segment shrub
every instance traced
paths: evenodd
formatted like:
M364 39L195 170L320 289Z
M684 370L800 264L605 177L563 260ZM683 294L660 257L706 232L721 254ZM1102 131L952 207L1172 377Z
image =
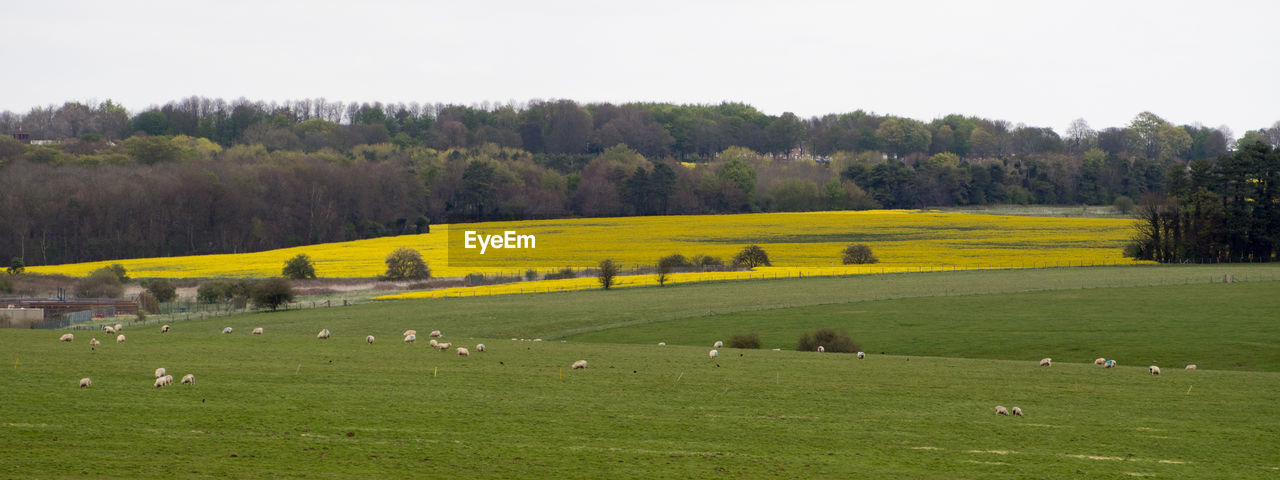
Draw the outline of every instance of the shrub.
M525 281L532 281L537 279L538 273L536 269L527 269L524 275Z
M146 286L146 291L150 293L159 303L166 303L174 301L177 297L176 291L176 287L166 279L153 279L148 282Z
M139 313L145 312L156 313L160 313L160 303L154 294L145 290L139 294L138 302L140 308Z
M660 261L657 267L657 274L656 278L657 282L660 287L664 286L669 274L671 273L673 267L670 264Z
M406 247L400 247L386 257L387 270L384 278L393 280L400 279L426 279L431 277L430 269L417 250Z
M24 273L25 269L25 264L21 257L13 257L7 271L11 275L15 275Z
M873 253L870 247L864 244L850 244L843 250L842 263L846 265L851 264L871 264L878 263L878 259Z
M308 255L300 253L286 262L282 270L282 274L285 278L294 279L312 279L317 278L313 262Z
M200 285L197 290L197 301L204 303L215 303L231 298L231 283L223 281L209 281Z
M119 264L113 264L108 267L103 268L112 272L119 279L120 283L126 283L130 281L130 279L127 275L126 268Z
M732 348L755 349L761 348L761 341L758 333L747 333L743 334L735 334L731 335L727 343L728 347Z
M853 353L861 351L861 347L850 337L846 331L842 330L837 331L829 328L825 328L809 332L805 332L800 338L797 347L797 351L816 351L818 346L823 346L826 352Z
M118 274L110 267L105 267L92 272L86 277L75 284L74 292L77 297L86 298L120 298L123 294L124 288Z
M269 308L274 311L280 306L289 303L294 299L294 295L291 284L287 280L280 278L273 278L254 283L250 290L250 297L256 308Z
M744 266L748 268L754 268L760 266L770 266L771 264L767 254L762 248L756 245L751 245L746 247L733 258L733 266Z
M597 275L599 281L603 288L603 289L607 290L614 284L614 279L619 272L619 267L614 263L612 259L604 259L599 264L599 269Z
M1113 205L1117 212L1127 215L1131 213L1135 205L1134 201L1129 197L1122 195L1115 197Z
M659 259L658 266L660 269L665 266L669 267L667 271L669 272L677 268L690 268L695 266L690 260L680 254L676 253Z
M14 293L14 288L12 279L8 277L0 277L0 292L9 293Z
M694 267L719 266L723 266L723 262L722 258L699 254L693 257L690 262Z
M573 269L569 267L565 267L557 272L545 274L544 277L545 280L550 280L565 279L576 278L577 276Z

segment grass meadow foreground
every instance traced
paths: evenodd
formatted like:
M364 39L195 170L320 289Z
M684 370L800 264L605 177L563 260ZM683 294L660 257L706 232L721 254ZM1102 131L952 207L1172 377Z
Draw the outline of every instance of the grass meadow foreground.
M485 478L1274 478L1280 474L1280 343L1274 323L1280 310L1280 282L1266 280L1212 285L1174 283L1175 272L1199 278L1221 272L1208 267L1110 268L1045 271L994 271L703 284L615 291L386 302L351 307L257 314L176 323L167 335L153 325L126 328L127 342L88 347L89 332L77 332L74 343L57 343L57 331L0 330L0 351L8 355L0 383L0 449L8 453L0 466L1 478L338 478L467 476ZM846 328L871 353L865 361L843 354L789 351L800 331L820 327ZM766 350L723 349L714 361L707 355L711 342L747 330L761 333ZM472 348L470 357L435 351L424 343L430 329L441 329L454 345ZM157 366L176 376L194 373L194 386L151 387ZM1024 409L1024 419L996 416L996 404ZM1266 279L1266 268L1239 267L1237 275ZM1093 366L1095 355L1120 360L1115 370ZM404 344L399 333L412 327L420 332L417 344ZM569 370L578 358L589 361L587 370ZM316 340L320 328L332 329L333 339ZM1162 365L1162 376L1147 375L1150 363ZM1055 358L1053 367L1036 366L1043 355ZM92 388L76 388L79 378L92 377ZM510 336L549 339L542 342L511 340Z

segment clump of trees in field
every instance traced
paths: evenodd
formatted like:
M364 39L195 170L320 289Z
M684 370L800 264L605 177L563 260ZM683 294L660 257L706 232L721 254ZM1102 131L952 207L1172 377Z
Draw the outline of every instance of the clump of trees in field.
M390 280L417 280L430 278L431 272L429 267L417 250L407 247L399 247L385 258L387 269L383 277Z
M861 347L856 343L846 331L825 328L803 333L798 342L797 351L817 351L818 346L822 346L825 352L848 353L854 353L861 351Z
M879 259L875 256L870 246L863 244L849 244L842 252L842 264L848 265L851 264L871 264L878 263Z
M313 261L308 255L301 253L286 262L282 270L282 274L285 278L292 279L312 279L317 278Z
M742 333L732 334L726 344L729 348L759 349L762 345L759 334L754 332L752 333Z

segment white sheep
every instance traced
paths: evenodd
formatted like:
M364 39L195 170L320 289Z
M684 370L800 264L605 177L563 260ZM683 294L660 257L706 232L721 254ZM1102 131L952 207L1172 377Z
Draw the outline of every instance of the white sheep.
M709 357L712 359L718 357L718 350L717 350L714 349L709 352Z
M820 353L824 353L825 351L825 350L824 346L820 345L817 348L817 352Z
M68 333L61 336L60 335L59 341L64 342L72 342L74 339L74 335L70 333Z
M228 326L229 327L225 327L222 331L223 334L229 334L233 333L233 328Z
M434 330L430 332L429 337L432 338L442 338L442 334L440 330Z
M114 325L114 329L118 332L122 331L123 329L123 325L119 323L117 323Z
M115 334L116 332L115 328L112 326L108 325L103 327L104 332L107 334Z
M416 330L412 329L410 329L403 332L402 336L416 335Z
M439 342L433 338L429 340L429 345L434 348L438 346Z
M365 340L367 344L373 344L376 338L372 335L368 335Z
M1149 373L1152 375L1158 375L1160 374L1160 370L1158 366L1151 365L1153 366L1149 366Z
M80 379L79 385L82 389L83 388L91 387L92 383L91 379L87 377Z
M481 343L476 346L476 350L479 352L484 352L485 350L485 345L482 343Z
M1105 358L1100 357L1096 359L1095 358L1094 364L1097 365L1102 365L1106 363L1106 362Z
M166 370L164 367L160 367L155 370L155 376L156 378L160 378L166 375Z
M162 387L170 385L172 383L173 377L170 375L164 375L164 376L157 378L155 382L155 387Z
M264 331L262 327L255 327L251 332L252 335L262 335Z
M666 343L664 342L659 342L658 346L663 347L667 346L666 345Z
M116 341L119 345L119 343L124 343L126 339L125 335L121 334L117 336Z
M317 339L326 339L330 338L330 331L327 329L322 329L317 335Z
M469 351L467 348L463 347L459 347L455 349L458 356L469 356Z
M719 349L717 348L723 348L723 342L721 341L717 341L713 344L713 348Z
M1197 369L1197 365L1195 364L1189 364L1186 366L1186 370L1195 370Z
M448 349L452 347L450 342L439 342L441 343L437 343L436 348L442 351L448 350Z
M1039 365L1043 367L1051 366L1051 358L1045 358L1041 359Z
M1104 364L1104 368L1113 368L1117 365L1116 364L1115 360L1107 360Z
M187 374L181 378L181 384L194 384L194 378L193 374Z
M89 340L89 345L92 347L100 345L100 342L95 338L91 338L90 342Z
M865 354L865 353L860 351L856 353L856 357L859 359L864 359L866 355Z
M1016 406L1011 409L1012 416L1016 416L1021 417L1023 416L1023 412L1020 408Z
M571 369L583 369L587 368L587 361L585 360L579 360L575 362L572 365Z
M1008 416L1009 414L1008 410L1003 406L997 405L995 408L995 413L998 415L1003 415Z
M170 327L170 325L166 324L164 325L162 325L161 332L162 333L166 333L169 331Z
M406 336L405 336L403 341L406 343L415 343L416 341L416 335L414 334L410 334Z

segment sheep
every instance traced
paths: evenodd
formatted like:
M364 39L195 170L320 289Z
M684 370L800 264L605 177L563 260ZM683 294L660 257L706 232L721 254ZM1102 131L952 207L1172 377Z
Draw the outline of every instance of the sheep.
M155 370L155 376L156 378L160 378L166 375L166 370L164 367L160 367Z
M716 359L714 358L718 357L718 350L717 350L714 349L709 352L709 357L712 359Z
M658 346L663 347L667 346L665 342L660 342L659 341Z
M825 350L824 346L820 345L817 348L817 352L820 353L824 353L825 351Z
M104 332L107 334L115 334L116 332L115 328L112 326L108 325L103 327Z
M164 325L162 325L161 332L162 333L166 333L169 331L170 327L170 325L166 324Z
M91 387L92 383L91 379L87 377L80 379L79 386L80 388L84 388Z
M1046 358L1041 359L1039 365L1043 367L1046 367L1051 366L1051 358L1046 357Z
M1023 417L1023 413L1020 407L1014 406L1016 407L1013 407L1011 412L1013 416Z
M713 344L713 348L719 349L717 348L723 348L723 342L721 341L717 341Z
M865 353L860 351L856 353L856 357L859 359L864 359L865 357Z
M1149 373L1152 375L1158 375L1160 374L1160 370L1158 366L1151 365L1153 366L1149 366Z
M1104 364L1104 368L1113 368L1117 365L1116 364L1115 360L1107 360Z
M448 350L451 346L451 342L439 342L441 343L437 343L436 348L442 351Z
M415 335L416 337L416 330L412 329L408 329L410 330L403 331L405 332L401 335L406 337L410 335Z
M367 344L373 344L376 338L372 335L367 335L369 336L366 336L365 340Z
M194 378L193 374L187 374L181 378L181 384L189 384L193 385L194 383Z
M406 343L415 343L416 341L416 336L415 334L412 334L405 336L403 341Z
M1195 370L1197 369L1197 365L1195 364L1189 364L1186 366L1186 370Z
M114 329L118 332L122 331L123 329L123 325L119 323L117 323L114 325Z
M437 347L439 342L433 338L429 340L429 345L434 348L435 347Z
M117 344L124 343L126 339L125 335L121 334L117 336L116 340Z
M1097 365L1101 365L1105 364L1106 360L1104 358L1100 357L1096 359L1095 358L1094 364Z
M167 386L171 384L173 379L172 375L164 375L164 376L157 378L154 385L156 388Z
M317 339L326 339L330 338L330 331L327 329L322 329L317 335Z
M228 326L229 327L225 327L222 331L223 334L229 334L233 333L233 328Z
M585 360L578 360L572 364L571 369L583 369L587 368L587 361Z
M262 327L255 327L251 332L252 335L262 335L264 331Z
M995 412L997 415L1001 415L1008 416L1009 414L1008 410L1003 406L997 405L995 408Z
M479 352L484 352L485 350L485 345L482 343L481 343L476 346L476 350Z
M91 338L90 342L89 340L89 345L92 347L100 345L100 342L95 338Z
M440 330L434 330L430 332L429 337L432 338L442 338L442 334Z
M467 348L463 347L456 347L456 352L458 356L469 356L469 351Z
M59 339L59 341L64 342L72 342L74 338L74 335L70 333L66 333L68 334L63 334Z

